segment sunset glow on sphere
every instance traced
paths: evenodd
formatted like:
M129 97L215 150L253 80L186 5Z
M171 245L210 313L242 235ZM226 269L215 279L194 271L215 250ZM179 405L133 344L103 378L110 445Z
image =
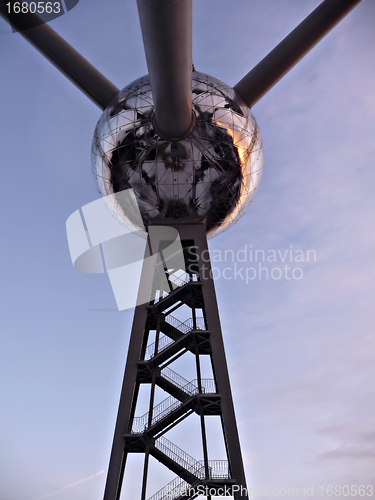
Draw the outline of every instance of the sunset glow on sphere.
M258 126L251 112L230 87L214 78L198 72L193 72L192 99L194 123L193 130L187 137L177 141L168 141L160 138L154 127L153 120L154 110L149 76L142 77L123 89L105 110L96 127L93 140L92 153L93 173L101 195L108 195L131 188L134 190L144 225L175 225L183 223L204 223L209 237L220 233L237 221L245 212L251 202L260 183L263 165L262 143ZM120 217L127 223L134 225L131 211L126 206L117 208L121 213Z

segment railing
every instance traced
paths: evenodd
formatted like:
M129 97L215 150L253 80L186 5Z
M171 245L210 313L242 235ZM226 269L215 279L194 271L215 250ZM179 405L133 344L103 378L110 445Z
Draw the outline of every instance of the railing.
M199 479L205 479L205 472L204 461L200 460L196 460L176 445L161 435L155 442L155 447L181 466ZM208 464L209 478L214 479L225 479L230 477L228 460L217 460L215 461L209 461Z
M172 500L179 497L183 492L187 491L190 486L187 482L183 480L178 476L176 478L161 489L147 500Z
M183 403L172 396L170 396L154 407L150 427L154 425L181 406ZM168 369L167 373L169 373L169 380L173 383L175 383L178 388L185 392L188 397L199 394L199 391L196 379L188 383L184 378L180 376L172 370ZM145 431L149 426L149 411L140 417L134 417L131 433L135 434L139 434ZM213 379L201 379L202 393L215 393L216 389L215 384ZM173 381L174 373L177 379L181 385L179 385ZM182 385L182 381L186 381L187 385ZM166 368L162 370L161 375L164 376L163 372Z
M179 320L173 316L169 315L165 317L165 321L181 332L185 334L191 331L191 329L186 323Z
M185 469L192 474L197 475L198 471L202 466L202 464L189 455L183 450L167 439L161 435L155 442L155 448L159 450Z
M165 319L166 322L173 326L180 331L185 334L193 330L194 325L193 318L189 318L183 322L182 322L173 316L172 315L168 315ZM203 317L197 317L196 320L196 329L205 330L205 322Z
M229 462L226 460L211 460L208 462L209 466L209 478L212 479L229 479L231 478L229 466Z
M199 330L206 330L205 322L204 317L196 317L196 329ZM189 330L193 330L194 327L193 322L193 318L189 318L183 323L186 325L191 329Z
M189 282L198 282L198 275L196 274L192 274L184 273L184 272L179 275L173 274L169 274L167 279L172 283L178 287L180 287L184 285Z
M167 336L163 334L160 334L158 343L158 347L157 352L155 351L156 343L157 342L154 342L148 345L146 349L145 356L145 360L150 359L170 345L174 342L174 340Z
M196 381L190 382L180 375L171 369L167 367L161 370L161 376L165 379L172 383L177 387L185 392L189 394L193 394L197 393L198 389L198 384L193 383Z
M214 379L201 379L202 393L216 393L216 387ZM194 379L194 380L189 383L196 385L194 386L198 386L198 379Z
M175 398L169 397L158 405L154 407L153 412L153 416L151 420L151 426L152 426L179 407L181 406L181 402ZM145 431L149 426L149 411L140 417L134 417L133 422L131 433L139 434Z
M193 320L194 319L190 318L183 322L171 315L165 317L165 321L181 332L181 333L186 334L193 330ZM172 344L175 341L162 333L159 338L157 353L161 352L164 349ZM145 359L150 359L155 356L156 352L155 353L156 341L147 346L145 354ZM203 317L196 317L196 328L200 330L205 330L205 322Z
M179 477L177 477L153 495L147 500L172 500L182 496L186 496L193 497L194 489L200 482L200 480L205 479L205 472L204 461L197 461L197 464L200 464L200 468L195 475L200 479L192 484L187 483L187 482ZM208 461L209 476L208 479L230 479L229 463L226 460Z
M173 289L184 286L187 282L197 282L199 281L197 273L192 275L183 272L179 275L173 274L169 274L166 271L166 276L168 281L173 285ZM163 290L162 297L159 289L156 292L154 303L156 303L167 296L170 293Z
M175 287L180 287L184 285L189 282L190 282L190 275L187 273L182 273L181 275L177 276L175 274L171 274L166 278L173 284L177 286Z
M164 367L160 372L161 376L172 383L180 389L187 393L198 393L198 379L195 379L189 382L189 381L168 367ZM202 393L216 393L216 387L214 379L201 379Z
M180 401L175 398L171 396L164 400L153 408L153 413L150 425L150 427L154 425L182 405ZM131 433L138 434L144 432L149 426L149 411L142 416L134 418ZM196 387L191 393L187 390L185 391L190 397L198 393L198 388Z

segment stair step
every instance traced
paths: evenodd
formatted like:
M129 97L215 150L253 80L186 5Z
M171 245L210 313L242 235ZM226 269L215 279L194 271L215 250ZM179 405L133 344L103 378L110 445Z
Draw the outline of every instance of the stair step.
M163 321L160 325L160 329L162 333L163 333L173 340L176 341L180 339L186 335L186 333L182 332L167 321Z
M190 484L196 483L199 479L194 473L185 468L169 457L160 450L155 447L150 449L150 454L160 462L184 480Z
M156 303L148 307L152 310L154 314L158 314L162 312L167 309L186 296L189 292L190 283L187 283L181 287L175 289L166 296L162 298Z
M175 289L171 292L165 297L161 299L156 303L149 306L150 310L156 315L164 311L176 303L180 300L190 307L196 306L194 307L200 308L203 306L203 302L200 282L188 282L182 286ZM194 303L193 305L192 296L194 297Z
M157 422L147 430L147 434L156 435L167 427L172 423L189 412L196 404L196 397L194 396L188 400L183 403L179 406L173 411Z
M158 386L165 391L175 398L182 402L183 402L190 398L191 396L192 395L186 392L181 388L177 386L165 378L161 375L160 375L158 376L157 376L155 381Z
M152 367L159 366L165 361L172 357L175 354L181 350L190 346L193 342L194 338L192 332L182 336L182 337L178 340L170 344L153 357L145 362Z

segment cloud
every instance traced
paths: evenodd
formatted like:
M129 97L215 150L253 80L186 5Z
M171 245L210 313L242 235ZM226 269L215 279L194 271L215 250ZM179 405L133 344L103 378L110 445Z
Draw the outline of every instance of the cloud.
M326 452L318 456L318 460L336 459L349 458L356 458L354 459L362 458L366 458L375 459L375 449L371 450L360 449L353 447L348 447L344 446L339 448Z
M361 459L369 459L373 460L375 457L375 431L363 429L359 430L353 427L341 425L329 425L318 430L318 433L326 437L341 441L341 444L317 456L318 461L345 459L347 458L356 460Z
M86 478L80 480L74 483L67 485L60 489L38 498L37 500L43 500L56 495L62 492L75 487L79 485L89 481L99 476L105 472L106 471L102 470L101 471Z

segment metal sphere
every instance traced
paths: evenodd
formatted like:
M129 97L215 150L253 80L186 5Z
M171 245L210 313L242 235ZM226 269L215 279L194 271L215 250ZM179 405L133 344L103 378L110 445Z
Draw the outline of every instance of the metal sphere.
M182 223L205 223L208 237L219 234L239 219L244 213L251 201L260 182L263 165L262 144L258 126L251 112L230 87L215 78L198 72L193 72L192 98L194 119L194 128L188 137L177 141L167 141L160 138L153 125L153 104L149 76L142 77L123 89L105 110L95 129L92 148L93 173L101 194L108 195L132 188L135 193L144 225L176 225ZM131 207L117 205L115 214L126 223L134 227L137 223Z

